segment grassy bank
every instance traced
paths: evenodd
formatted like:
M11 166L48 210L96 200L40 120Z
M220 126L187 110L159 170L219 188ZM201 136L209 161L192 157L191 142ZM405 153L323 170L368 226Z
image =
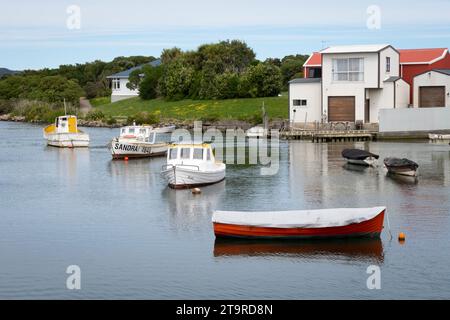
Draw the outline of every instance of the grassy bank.
M261 107L264 101L269 119L284 119L288 118L288 100L287 93L283 93L281 97L217 100L195 100L165 101L160 99L148 100L143 100L139 98L134 98L121 101L114 103L102 104L102 100L94 99L91 103L97 111L101 111L106 117L129 117L141 113L147 113L158 118L162 121L169 120L186 121L199 120L208 121L237 120L253 122L257 122L261 121Z

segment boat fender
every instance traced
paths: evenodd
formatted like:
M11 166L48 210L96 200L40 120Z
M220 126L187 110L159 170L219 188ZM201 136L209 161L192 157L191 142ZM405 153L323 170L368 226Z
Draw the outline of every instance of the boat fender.
M197 188L193 188L195 189L192 189L192 194L197 195L201 194L201 189Z

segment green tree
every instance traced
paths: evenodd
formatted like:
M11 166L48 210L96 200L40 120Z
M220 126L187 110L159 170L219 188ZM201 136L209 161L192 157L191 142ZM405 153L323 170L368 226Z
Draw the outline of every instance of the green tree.
M161 66L153 67L148 65L143 67L142 71L141 71L144 75L143 79L139 82L139 94L142 99L146 100L153 99L157 98L158 94L158 85L163 73L163 67Z
M250 67L243 77L241 83L240 88L240 92L242 97L263 97L274 96L278 95L281 91L282 85L282 77L281 73L280 68L272 64L262 63L257 65Z
M303 77L303 65L309 56L305 55L291 55L284 57L281 61L281 71L283 78L283 88L287 88L289 81L295 78L299 78Z
M158 86L158 93L162 96L169 100L180 100L188 96L190 91L190 87L192 83L194 78L195 70L189 65L181 58L177 58L169 63L164 65L163 71Z

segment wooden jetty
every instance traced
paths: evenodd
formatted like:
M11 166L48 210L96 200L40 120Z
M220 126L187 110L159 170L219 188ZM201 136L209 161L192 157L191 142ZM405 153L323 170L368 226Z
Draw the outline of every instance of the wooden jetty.
M332 142L355 141L371 141L376 139L376 132L365 130L302 130L295 129L284 131L280 134L282 138L290 140L310 140L317 143L322 142Z

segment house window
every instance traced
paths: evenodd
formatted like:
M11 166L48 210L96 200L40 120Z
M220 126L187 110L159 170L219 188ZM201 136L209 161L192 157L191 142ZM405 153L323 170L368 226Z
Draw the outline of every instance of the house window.
M112 89L115 90L120 90L120 79L113 79L112 82Z
M342 59L333 59L333 67L332 71L333 77L333 81L364 81L364 58L344 58Z
M294 99L293 102L293 106L307 106L307 100L301 99Z
M391 70L391 59L390 57L386 57L386 72L390 72Z

